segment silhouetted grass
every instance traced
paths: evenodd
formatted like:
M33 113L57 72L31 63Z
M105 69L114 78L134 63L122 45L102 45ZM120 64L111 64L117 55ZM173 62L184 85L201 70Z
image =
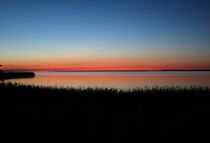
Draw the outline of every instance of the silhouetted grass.
M19 95L20 93L22 94L18 96L22 96L26 95L29 96L33 95L56 96L104 96L145 96L143 95L150 96L165 96L163 95L170 96L175 96L173 95L180 96L184 96L189 95L191 96L200 94L203 95L209 95L210 89L209 87L194 86L188 87L158 87L158 86L150 88L137 88L125 90L121 89L111 88L97 88L99 87L93 88L84 88L64 87L56 87L32 85L26 85L19 83L1 82L0 85L1 94L4 95L4 93L8 95L5 96L17 95L17 91Z
M93 88L57 88L5 83L0 83L0 101L1 129L4 134L23 136L29 135L36 136L42 135L46 136L63 135L69 136L69 139L75 142L87 141L98 142L139 142L143 137L147 136L151 137L156 136L188 136L192 137L199 136L208 136L210 132L207 130L210 126L210 89L202 87L181 88L177 87L158 87L143 89L124 90Z

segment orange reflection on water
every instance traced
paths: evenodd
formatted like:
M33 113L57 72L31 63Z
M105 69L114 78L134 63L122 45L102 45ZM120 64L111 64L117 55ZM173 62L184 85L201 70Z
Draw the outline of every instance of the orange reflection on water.
M31 84L47 86L61 86L65 87L69 86L76 87L96 87L117 88L121 88L126 89L130 88L143 87L143 89L146 85L148 87L157 86L188 86L186 87L199 85L202 86L206 86L210 87L210 74L175 74L168 74L152 73L154 74L140 73L75 73L49 73L51 74L43 73L38 73L35 78L29 79L20 79L8 80L14 82L18 82L26 84Z

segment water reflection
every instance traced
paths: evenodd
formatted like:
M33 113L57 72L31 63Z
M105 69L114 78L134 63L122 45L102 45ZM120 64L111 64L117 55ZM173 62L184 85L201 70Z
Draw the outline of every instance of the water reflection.
M36 73L36 77L32 79L18 79L8 80L11 82L20 82L26 84L40 85L47 86L61 86L68 87L66 86L79 87L94 87L121 88L126 89L130 88L143 87L148 86L146 87L159 86L194 86L198 85L202 86L206 86L210 87L210 73L208 72L182 73L184 72L170 72L168 73L164 72L148 73L144 72L122 73L100 73L96 72L86 73L72 73L68 72L70 73Z

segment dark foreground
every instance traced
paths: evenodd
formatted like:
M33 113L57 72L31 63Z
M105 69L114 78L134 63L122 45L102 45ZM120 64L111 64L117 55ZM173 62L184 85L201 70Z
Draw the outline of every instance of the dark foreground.
M0 128L2 136L6 135L22 137L31 136L37 137L42 136L50 136L50 138L57 136L68 136L68 139L74 142L88 142L88 141L101 143L102 142L137 142L141 141L142 137L154 138L155 136L160 137L178 137L182 136L191 138L201 136L208 137L210 132L210 88L193 88L189 89L173 88L156 88L149 90L118 91L114 89L57 89L40 87L28 86L0 83L0 115L1 117Z

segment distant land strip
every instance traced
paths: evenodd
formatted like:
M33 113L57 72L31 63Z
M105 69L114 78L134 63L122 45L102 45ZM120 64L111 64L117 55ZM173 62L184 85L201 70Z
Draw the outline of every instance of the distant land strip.
M5 69L1 69L5 72L21 72L19 71L23 72L21 71L28 72L33 72L31 71L36 72L180 72L178 71L183 72L210 72L210 69L194 69L190 70L174 69L170 69L154 70L50 70L34 69L32 70L28 69L9 69L9 70L7 69L3 70Z
M196 70L178 70L180 69L174 70L170 70L166 69L168 70L77 70L63 71L58 70L54 71L51 72L167 72L180 71L189 72L198 71L202 71L200 72L205 71L209 71L210 73L210 69L206 69L198 70L200 69Z

